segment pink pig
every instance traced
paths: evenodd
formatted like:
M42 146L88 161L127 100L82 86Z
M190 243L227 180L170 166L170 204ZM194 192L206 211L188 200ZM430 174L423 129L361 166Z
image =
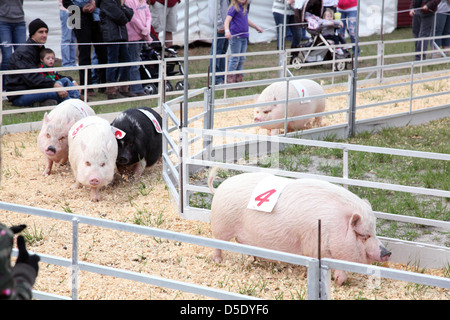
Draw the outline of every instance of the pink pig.
M391 254L381 243L375 234L376 219L368 202L360 198L343 187L323 181L314 179L290 179L282 190L271 212L263 212L247 207L250 201L269 201L271 194L262 192L259 198L251 199L253 190L263 179L272 176L266 173L246 173L234 176L226 180L214 191L212 184L215 175L213 170L207 183L214 194L211 210L211 224L213 237L221 240L228 241L235 237L237 242L244 244L313 257L318 257L318 220L321 219L321 252L323 257L369 264L375 261L388 261ZM343 284L347 277L344 271L335 270L334 274L335 282L339 285ZM221 249L216 249L212 259L219 264L222 260Z
M286 102L277 103L278 100L286 100L286 81L281 81L273 83L263 90L263 92L257 97L256 102L259 103L273 101L272 105L261 106L254 109L254 123L280 119L285 119L285 112ZM289 102L288 107L288 117L292 117L310 114L323 112L325 108L325 98L316 98L307 100ZM291 80L289 86L289 100L297 98L324 94L324 90L319 84L312 80L306 79ZM289 121L287 128L289 132L302 129L309 123L311 119ZM267 130L268 135L272 134L272 129L280 129L284 128L284 122L274 124L262 125L261 127ZM321 124L322 116L315 117L314 124L318 126Z
M107 185L113 181L114 175L116 168L116 162L118 151L118 147L114 132L116 129L106 120L97 116L91 116L80 120L73 125L69 131L69 159L76 181L74 187L81 187L81 185L91 188L91 201L100 201L98 190Z
M44 177L50 174L54 162L64 164L68 161L68 142L67 138L70 127L77 121L82 118L95 114L94 110L84 102L78 99L68 99L59 104L56 108L52 110L49 114L45 113L42 127L37 139L38 149L46 156L47 164L43 173Z

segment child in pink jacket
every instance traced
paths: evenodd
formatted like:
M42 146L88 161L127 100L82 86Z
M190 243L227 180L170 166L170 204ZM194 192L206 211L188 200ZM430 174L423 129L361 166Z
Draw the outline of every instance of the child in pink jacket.
M141 53L144 42L151 43L152 39L150 35L151 29L151 14L147 2L144 0L125 0L125 5L134 10L134 14L130 22L126 25L128 34L129 46L129 50L131 61L141 61L140 53ZM140 84L130 86L130 93L134 96L140 96L145 95L143 88L141 84ZM139 70L139 66L130 66L130 81L141 80Z

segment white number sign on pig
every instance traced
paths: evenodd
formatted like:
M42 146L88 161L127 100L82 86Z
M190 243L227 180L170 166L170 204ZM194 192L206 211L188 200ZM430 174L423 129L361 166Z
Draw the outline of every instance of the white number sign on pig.
M215 191L212 186L213 177L209 177L208 184L214 195L211 207L211 224L213 237L221 240L228 241L235 238L237 242L244 244L313 257L318 257L318 220L321 219L321 252L323 257L368 264L377 261L382 262L388 260L391 254L381 243L375 233L376 219L369 203L342 187L328 182L314 179L296 179L285 186L272 212L267 213L247 208L247 204L252 192L259 183L270 175L266 173L246 173L227 178ZM334 274L335 282L340 285L346 281L347 277L344 271L335 270ZM219 248L214 250L213 260L219 264L222 260L222 252Z
M50 174L54 162L62 164L66 163L68 159L68 132L72 125L77 121L88 116L95 115L94 110L86 103L78 99L68 99L61 103L49 113L44 115L42 127L37 139L38 149L45 155L47 162L43 175L46 176Z
M276 204L282 191L287 185L296 180L276 176L270 175L263 179L258 183L253 191L248 204L247 208L250 209L266 212L271 212Z
M289 90L288 117L293 117L323 112L325 109L325 98L314 98L291 102L289 101L293 99L319 95L324 95L324 90L319 84L312 80L306 79L295 80L289 81ZM273 101L273 104L254 108L254 122L256 123L273 120L284 119L285 117L286 102L277 102L281 100L286 100L287 80L273 83L264 89L262 93L256 97L256 102L260 103ZM288 121L287 130L290 132L303 129L309 123L311 119L298 120ZM262 125L260 126L267 130L267 135L277 134L279 130L284 128L284 122ZM321 125L322 116L314 117L313 124L317 126Z
M115 162L117 157L118 147L114 133L116 130L110 125L108 121L97 116L91 116L78 121L70 128L69 135L69 159L76 181L73 187L79 187L82 185L91 188L91 201L100 201L99 193L99 189L107 185L113 181L115 171L116 167Z

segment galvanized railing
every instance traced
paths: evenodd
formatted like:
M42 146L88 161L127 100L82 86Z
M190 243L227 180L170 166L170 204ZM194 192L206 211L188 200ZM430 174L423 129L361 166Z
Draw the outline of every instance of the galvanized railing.
M61 220L72 223L72 260L38 253L42 263L52 264L72 269L72 299L78 299L79 271L85 271L168 288L219 299L255 299L255 297L248 296L222 290L145 274L80 261L78 249L78 224L83 224L153 237L157 237L165 239L226 250L307 267L307 298L313 300L331 298L330 285L330 275L331 269L336 269L363 274L379 279L385 278L450 289L450 279L418 273L386 268L373 265L368 265L324 258L320 259L308 257L229 242L154 228L90 217L9 203L0 202L0 210L16 212ZM34 290L33 297L37 299L69 299L69 297L52 294ZM12 254L17 255L15 248Z

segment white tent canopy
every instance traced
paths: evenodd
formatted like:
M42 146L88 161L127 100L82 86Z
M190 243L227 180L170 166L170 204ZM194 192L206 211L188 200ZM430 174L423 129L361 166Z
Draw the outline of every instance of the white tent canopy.
M59 7L56 0L24 0L24 7L26 24L37 18L44 20L49 26L49 36L46 46L52 48L55 52L57 57L61 57L60 49L61 31L59 16ZM250 42L268 42L276 39L276 34L275 25L272 13L272 4L273 0L253 0L251 6L249 18L263 29L264 33L258 33L253 29L250 30ZM210 42L213 38L213 28L209 21L208 12L208 0L189 0L189 42L200 41ZM381 7L382 1L361 0L360 23L359 32L360 36L368 36L374 34L379 34L381 30ZM383 33L390 33L395 29L397 21L397 0L392 1L385 0L384 21ZM178 44L183 44L184 40L184 13L186 0L182 0L178 7L178 31L174 35L174 42Z

